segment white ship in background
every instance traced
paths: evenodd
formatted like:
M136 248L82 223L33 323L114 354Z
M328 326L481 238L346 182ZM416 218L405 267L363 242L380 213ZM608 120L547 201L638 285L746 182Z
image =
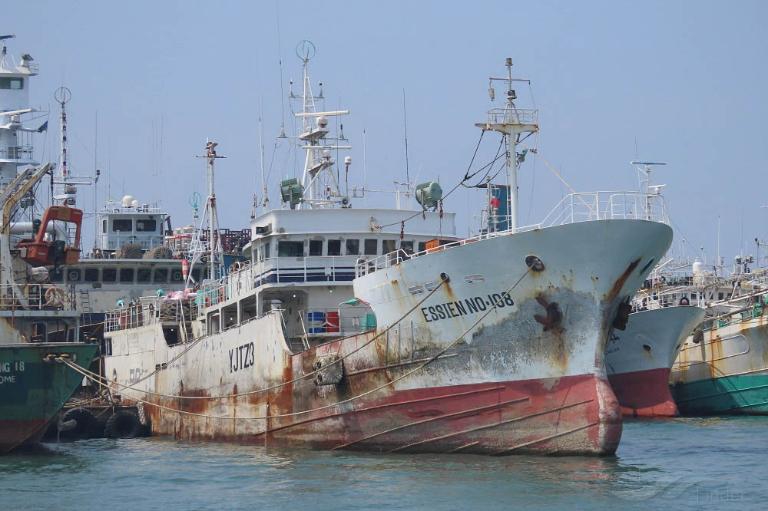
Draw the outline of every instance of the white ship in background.
M626 322L629 300L672 241L669 227L648 218L649 197L633 192L570 195L540 226L518 227L516 171L522 157L517 144L538 130L537 111L517 108L511 59L507 60L508 77L490 79L505 84L505 104L491 110L481 129L501 133L506 143L507 185L488 185L492 202L486 233L466 240L456 239L453 214L443 212L439 184L425 183L416 194L425 210L357 209L339 187L333 155L346 147L330 136L329 119L348 112L317 110L308 74L309 53L301 53L304 69L299 143L307 155L302 180L283 180L280 197L289 208L267 212L253 220L249 263L220 280L209 281L178 299L145 298L136 306L109 314L106 333L112 355L105 359L106 384L125 401L141 404L149 415L153 432L188 439L220 439L255 443L305 445L317 448L433 452L607 454L615 451L621 435L621 412L605 376L604 346L612 326ZM209 144L207 157L211 177L216 157L215 144ZM211 180L208 203L215 219L215 196ZM210 261L215 261L215 244L209 244ZM352 161L345 158L345 175Z

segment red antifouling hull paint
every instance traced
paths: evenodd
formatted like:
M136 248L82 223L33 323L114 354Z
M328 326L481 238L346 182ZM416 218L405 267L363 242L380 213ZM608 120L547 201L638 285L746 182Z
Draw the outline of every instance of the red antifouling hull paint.
M670 369L664 368L653 369L613 375L608 376L610 383L619 401L622 412L625 416L640 417L673 417L678 415L678 410L670 391L669 385Z
M501 455L520 453L613 455L619 443L622 426L619 405L607 381L590 374L558 378L489 383L397 391L377 400L370 400L344 413L329 413L293 421L272 421L267 440L269 444L306 445L323 449L354 449L390 452L460 452Z

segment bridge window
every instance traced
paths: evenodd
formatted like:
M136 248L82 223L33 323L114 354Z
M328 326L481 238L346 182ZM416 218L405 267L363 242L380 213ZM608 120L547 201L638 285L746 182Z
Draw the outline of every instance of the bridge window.
M327 252L327 256L341 256L341 240L336 239L334 240L328 240L327 245L328 245Z
M157 268L154 270L153 283L166 283L168 279L168 268Z
M382 253L385 254L392 252L396 250L396 241L394 240L382 240Z
M49 276L50 274L50 278L51 282L55 283L59 283L63 281L63 277L64 273L62 268L58 267L51 270Z
M401 244L401 249L407 253L410 254L414 253L413 252L414 241L402 241Z
M86 268L84 271L84 281L87 282L97 282L99 279L99 270L96 268Z
M121 283L132 283L134 279L134 268L120 268L119 279Z
M137 219L136 224L136 228L137 232L155 232L157 229L157 221L151 218L149 219Z
M20 90L23 89L23 78L18 78L2 77L0 80L0 89Z
M106 219L105 218L102 222L102 231L103 233L107 233L108 231L107 223L108 223Z
M104 268L102 271L102 281L105 282L115 282L117 279L117 272L116 268Z
M181 269L173 269L171 273L171 282L183 282L184 278L183 279L183 274Z
M113 222L113 226L112 228L113 232L132 232L132 220L128 219L114 219Z
M151 274L152 270L149 268L140 268L137 270L136 277L137 283L146 283L150 282Z
M377 255L377 251L378 239L364 239L364 255Z
M309 240L309 256L322 256L323 244L323 240Z
M426 242L418 242L418 251L421 252L425 251L426 249Z
M303 241L278 241L278 257L304 257L304 245Z
M360 243L358 239L346 239L346 255L359 255L359 247Z

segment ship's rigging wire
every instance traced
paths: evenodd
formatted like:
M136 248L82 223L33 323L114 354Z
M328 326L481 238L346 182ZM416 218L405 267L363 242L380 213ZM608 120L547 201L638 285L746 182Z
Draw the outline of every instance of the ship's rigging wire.
M267 420L299 416L347 404L367 396L396 383L424 368L439 358L456 345L464 340L464 337L491 313L497 310L498 302L493 301L491 307L486 311L454 340L419 366L393 379L360 394L326 405L302 411L270 415L245 417L231 416L218 416L181 410L149 401L138 399L136 401L150 406L184 415L201 417L209 419L232 420ZM108 389L108 385L89 375L90 371L84 370L76 364L64 358L57 359L77 372L90 379L99 385ZM502 294L510 294L532 270L528 267L524 272L510 288ZM265 434L270 432L268 425L261 434ZM440 285L434 289L439 289ZM235 396L230 394L230 398Z
M321 368L288 381L268 387L237 394L231 394L216 396L190 396L162 394L143 390L133 386L155 375L162 369L157 369L132 383L134 385L126 385L115 382L111 382L121 388L133 390L148 395L172 399L185 399L194 400L203 399L210 400L227 399L261 393L276 389L308 378L320 372ZM341 362L383 336L402 321L420 306L443 286L445 282L441 280L439 284L412 307L407 312L391 325L370 339L353 350L327 365L331 366ZM176 361L198 343L208 338L206 337L201 337L192 342L188 347L176 356L171 359L166 365L170 365ZM109 380L105 377L101 376L96 373L86 370L93 376L105 381Z
M484 136L486 130L482 129L471 159L463 179L447 192L440 200L441 202L462 185L466 180L470 179L487 167L487 164L471 174L470 173ZM379 230L396 225L402 225L416 217L424 214L424 211L419 211L402 220L377 226ZM503 137L500 143L503 143Z

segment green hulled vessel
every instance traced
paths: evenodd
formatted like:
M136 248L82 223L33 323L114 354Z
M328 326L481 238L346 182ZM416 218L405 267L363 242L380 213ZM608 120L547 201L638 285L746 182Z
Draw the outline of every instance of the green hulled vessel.
M671 379L672 392L681 414L692 415L768 414L768 308L765 304L768 299L768 291L731 301L734 312L727 312L703 324L704 329L687 338L672 369Z
M0 453L5 453L21 445L38 441L45 431L47 425L77 388L82 379L81 375L63 363L55 361L57 357L65 357L77 364L87 367L96 352L97 345L78 343L22 343L18 344L0 344Z

